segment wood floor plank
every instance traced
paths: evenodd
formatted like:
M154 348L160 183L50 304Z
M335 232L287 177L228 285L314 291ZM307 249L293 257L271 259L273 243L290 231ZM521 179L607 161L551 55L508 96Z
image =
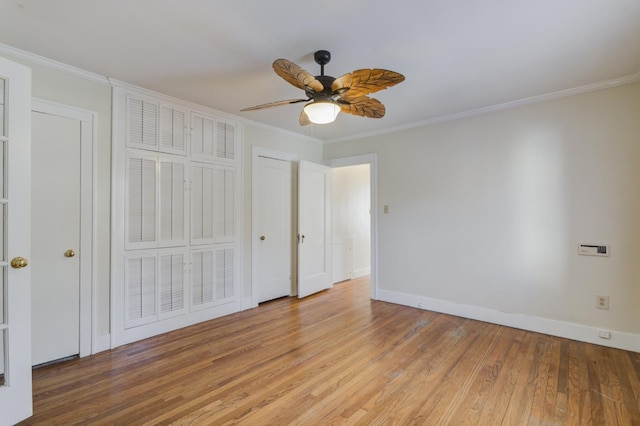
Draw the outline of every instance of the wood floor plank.
M509 425L542 424L567 425L640 424L640 354L608 348L373 300L369 299L369 280L365 278L338 284L331 289L301 300L285 297L255 308L80 359L37 369L33 371L34 415L21 425L143 425L227 425L329 425L436 424Z

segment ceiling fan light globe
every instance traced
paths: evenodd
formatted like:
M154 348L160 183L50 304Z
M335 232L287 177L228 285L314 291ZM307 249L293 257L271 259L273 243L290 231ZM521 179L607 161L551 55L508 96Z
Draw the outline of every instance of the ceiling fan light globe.
M338 115L341 109L337 104L330 102L317 101L308 104L303 108L308 117L311 122L315 124L328 124L334 122Z

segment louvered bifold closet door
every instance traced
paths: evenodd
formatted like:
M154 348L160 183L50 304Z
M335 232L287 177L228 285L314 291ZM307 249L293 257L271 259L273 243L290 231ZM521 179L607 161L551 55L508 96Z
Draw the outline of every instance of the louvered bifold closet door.
M232 242L235 238L235 206L236 202L235 197L236 192L235 187L236 177L235 168L223 166L214 166L214 172L214 236L215 242Z
M125 219L126 249L143 248L151 248L157 246L156 233L156 190L157 168L157 158L131 153L126 157L126 176Z
M190 217L191 227L191 244L195 245L204 244L209 244L214 242L214 201L214 192L215 188L214 181L214 166L201 163L192 163L191 172L191 213Z
M160 184L159 193L160 215L159 246L165 247L172 246L186 246L187 224L186 216L187 214L187 162L168 158L160 158Z
M138 148L157 151L158 147L158 103L138 97L127 95L126 118L126 146L132 148Z
M215 270L215 259L213 249L204 249L191 252L191 310L193 311L209 307L214 304Z
M160 151L182 155L186 155L187 151L185 134L186 120L186 112L166 105L160 105Z
M215 140L215 124L216 120L210 117L194 113L191 113L191 157L210 161L214 160Z
M185 296L186 292L185 290L186 282L185 276L186 268L186 251L182 252L161 252L158 257L159 259L159 269L160 273L159 280L160 297L159 318L162 319L182 314L186 312Z
M156 258L155 254L143 253L145 254L132 254L126 257L125 262L125 287L126 291L125 298L125 328L129 328L156 321L157 317L156 312Z
M219 121L217 122L216 141L216 160L230 162L234 162L236 158L236 130L235 125Z
M216 287L216 292L215 299L219 302L223 302L233 298L235 294L234 291L235 280L234 267L234 248L230 247L222 247L215 250L216 258L215 257L216 277L215 283Z

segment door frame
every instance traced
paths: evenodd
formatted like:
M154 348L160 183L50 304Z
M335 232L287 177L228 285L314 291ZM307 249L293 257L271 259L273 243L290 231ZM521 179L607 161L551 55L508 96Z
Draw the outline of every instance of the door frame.
M252 162L251 171L252 175L251 220L251 300L243 300L243 309L253 308L259 306L257 301L258 295L256 289L257 282L256 278L257 264L255 255L258 249L257 213L256 209L257 203L257 193L252 189L257 187L257 179L258 157L265 157L283 161L288 161L292 163L292 198L291 202L292 208L291 222L292 230L292 256L291 263L292 267L291 276L291 284L293 289L297 289L297 244L294 244L294 237L297 236L297 200L294 195L297 193L297 168L298 156L294 154L278 151L254 145L252 147Z
M95 243L97 239L95 233L97 229L96 220L96 177L94 171L96 167L96 144L97 138L95 125L97 116L96 112L69 106L46 100L36 98L32 98L32 112L42 113L81 121L80 174L80 257L79 262L80 278L80 358L96 352L95 331L96 322L94 313L96 312L95 287L96 280L95 273Z
M378 192L377 183L377 154L375 153L361 155L337 158L325 160L323 164L333 168L369 164L370 168L370 234L371 254L370 297L373 300L378 300L378 205L378 201L377 196Z

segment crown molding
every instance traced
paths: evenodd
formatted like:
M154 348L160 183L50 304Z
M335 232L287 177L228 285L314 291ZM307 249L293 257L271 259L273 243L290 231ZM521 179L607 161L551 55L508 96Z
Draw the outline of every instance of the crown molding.
M451 114L432 118L399 126L390 127L385 129L349 136L330 139L324 141L323 144L329 144L342 142L387 134L420 127L425 127L440 123L462 119L518 107L577 95L634 83L640 82L640 70L638 73L623 77L602 82L595 83L535 96L513 101L483 107L458 113Z
M103 85L109 86L109 82L107 77L94 73L69 65L57 61L29 52L3 44L0 44L0 54L10 56L17 59L41 65L71 74L75 76L96 82Z

